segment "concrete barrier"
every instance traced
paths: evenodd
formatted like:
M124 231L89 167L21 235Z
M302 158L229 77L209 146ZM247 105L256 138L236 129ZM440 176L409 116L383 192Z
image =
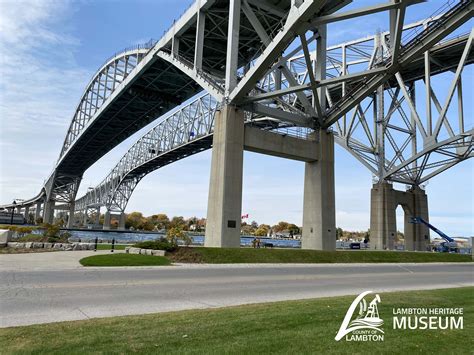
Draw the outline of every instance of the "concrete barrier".
M22 243L24 242L7 242L6 246L17 249L29 248L34 249L49 249L69 251L76 250L94 250L94 243L66 243L30 242Z
M13 232L8 230L2 229L0 229L0 246L6 246L9 241L10 243L12 236Z
M159 250L147 249L131 247L126 247L125 249L125 253L134 254L146 255L153 256L165 256L165 251L163 250Z

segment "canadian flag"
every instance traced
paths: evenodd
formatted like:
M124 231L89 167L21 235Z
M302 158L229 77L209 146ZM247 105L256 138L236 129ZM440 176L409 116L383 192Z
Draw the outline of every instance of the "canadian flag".
M244 219L245 219L249 217L248 213L244 215L243 214L241 218Z

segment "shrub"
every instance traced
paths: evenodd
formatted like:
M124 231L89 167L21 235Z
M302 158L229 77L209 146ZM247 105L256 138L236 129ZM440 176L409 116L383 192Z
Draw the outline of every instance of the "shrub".
M68 237L70 237L70 234L66 232L61 235L60 234L60 225L58 224L42 224L43 235L47 240L49 243L67 242Z
M178 240L182 240L186 246L190 245L192 241L191 237L185 232L181 226L178 226L168 229L167 234L167 239L172 243L177 245Z
M19 238L21 238L25 236L26 234L30 234L33 230L33 228L29 227L20 226L16 228L16 232Z
M28 234L23 236L18 239L19 242L43 242L47 241L47 238L42 235L36 234Z
M164 238L160 238L152 241L147 241L136 243L133 247L145 249L164 250L170 252L171 252L177 249L177 244L170 241Z

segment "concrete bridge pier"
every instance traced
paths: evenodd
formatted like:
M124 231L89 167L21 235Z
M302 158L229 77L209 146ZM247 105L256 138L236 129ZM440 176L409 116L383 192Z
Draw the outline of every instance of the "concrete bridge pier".
M52 224L54 220L54 213L55 201L53 200L48 200L44 202L43 215L43 223L45 223Z
M38 222L36 222L41 216L41 207L42 203L41 202L37 202L36 204L35 211L35 224Z
M205 246L210 247L240 247L243 161L243 150L306 162L305 192L303 238L303 248L312 249L334 250L336 238L334 190L334 142L332 134L326 132L318 133L317 139L302 139L265 131L251 126L244 126L244 115L242 111L232 106L226 105L216 114L213 141Z
M84 210L83 221L83 225L86 226L88 222L88 210L86 207Z
M309 162L305 163L304 190L303 213L302 245L302 249L329 250L335 250L336 243L335 202L334 161L334 138L331 132L324 131L314 132L314 138L319 141L319 153L317 161Z
M370 240L371 249L377 250L390 249L394 249L395 237L397 233L396 209L400 204L404 211L404 223L405 245L405 250L412 250L425 251L429 241L429 230L425 225L409 223L413 217L420 217L427 221L429 220L427 195L422 189L416 186L407 191L399 191L394 189L392 185L386 182L381 182L373 185L371 192Z
M426 192L416 185L405 194L406 202L402 205L405 215L404 229L405 239L405 246L406 250L412 250L425 251L430 241L429 232L429 228L422 224L409 223L412 217L420 217L429 222L428 200Z
M24 217L28 224L29 220L29 212L30 206L25 206Z
M125 230L125 222L126 216L124 212L120 213L119 217L119 221L118 228L120 230Z
M98 226L99 224L100 226L100 208L97 208L96 211L94 224Z
M67 228L72 229L74 225L74 220L75 206L75 202L71 202L69 205L69 211L67 224Z
M244 112L233 106L226 105L216 113L213 141L210 182L205 240L205 247L240 247L241 214L242 198L243 155L244 143Z
M106 211L104 217L103 230L110 230L111 228L111 213L108 211Z

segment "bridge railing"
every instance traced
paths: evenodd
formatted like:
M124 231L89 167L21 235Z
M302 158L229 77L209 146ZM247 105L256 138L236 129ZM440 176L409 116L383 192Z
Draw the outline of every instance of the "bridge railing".
M472 2L469 0L462 0L454 6L450 6L450 10L441 16L436 17L431 21L429 26L425 27L422 32L416 32L416 35L411 40L401 47L398 60L408 53L415 45L422 43L425 38L439 28L445 25L446 21L467 7ZM341 99L327 110L325 114L326 117L334 114L340 110L341 106L351 100L358 91L365 87L372 77L369 77L368 79L360 81L359 83L351 87ZM375 61L373 67L385 67L388 69L392 64L392 56L379 58L379 61Z

